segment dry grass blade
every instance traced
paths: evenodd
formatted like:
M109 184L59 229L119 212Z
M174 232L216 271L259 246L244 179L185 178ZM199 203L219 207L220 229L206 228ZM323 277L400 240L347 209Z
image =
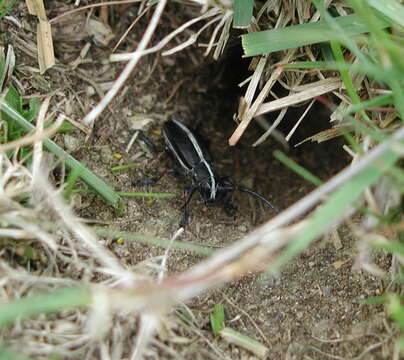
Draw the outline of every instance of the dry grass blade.
M44 20L47 18L44 5L43 0L26 0L26 4L29 12L31 15L35 15L40 19Z
M50 20L51 23L55 23L59 21L63 18L84 10L93 8L98 7L102 7L114 5L118 5L134 3L140 2L143 0L119 0L117 1L113 1L103 2L95 4L86 5L79 8L68 11L67 11L56 17Z
M224 338L228 342L249 350L261 359L266 359L269 353L269 348L255 340L242 334L231 329L226 327L219 332L220 336Z
M248 108L250 107L253 100L254 95L257 90L258 85L261 78L267 62L267 58L265 57L260 58L260 59L256 68L249 83L248 87L245 94L245 101Z
M242 117L240 118L241 122L240 123L229 139L229 145L232 146L236 145L242 135L247 128L253 117L259 115L255 113L264 101L268 95L271 89L277 80L281 75L283 71L282 67L277 67L273 72L269 78L254 102L251 107L245 110ZM286 55L285 60L286 62L290 61L294 53L294 50L292 50Z
M32 171L33 175L33 182L35 179L39 179L41 175L44 175L40 171L43 152L42 153L43 148L43 144L41 140L43 137L44 126L46 113L48 110L51 98L52 97L46 97L41 106L37 118L36 129L36 133L38 140L34 143ZM63 122L63 116L61 116L62 120Z
M99 271L108 273L108 274L116 276L124 283L127 281L132 282L132 275L129 271L125 270L114 256L102 246L98 242L96 237L91 230L82 223L79 218L76 217L68 205L63 200L60 196L59 192L55 190L49 182L43 176L39 176L34 182L38 200L42 197L49 205L52 210L52 213L56 215L60 218L67 229L86 247L92 252L94 257L105 268L100 268ZM42 174L47 173L46 169L42 168Z
M304 143L310 141L320 143L343 135L353 130L352 126L346 125L337 125L333 127L333 128L322 131L307 138L295 145L296 147L299 146Z
M253 147L257 146L262 143L273 133L276 128L280 123L285 116L287 111L287 108L283 108L273 123L269 128L257 141L253 143Z
M270 102L262 104L257 110L255 116L282 109L282 108L298 104L316 97L333 91L338 89L342 87L342 82L337 78L330 78L313 83L307 85L308 89L295 94L290 95L280 99L274 100Z
M200 16L192 19L188 21L166 36L154 46L148 49L142 50L137 50L131 53L115 54L111 55L110 58L111 61L127 61L131 59L135 56L143 56L149 54L154 53L161 50L172 40L178 35L188 28L192 25L210 17L217 15L220 12L214 8L208 11ZM187 46L195 42L202 31L210 24L222 19L222 15L213 19L213 20L201 28L197 33L190 36L189 40L184 43L187 45L181 44L172 49L168 50L163 53L164 56L174 53Z
M311 108L315 101L316 100L314 100L310 102L310 103L306 108L304 112L298 120L292 129L288 134L285 139L287 140L285 141L289 141L300 124Z
M48 69L55 65L55 61L51 28L50 22L47 19L44 5L43 0L26 0L27 6L30 14L38 16L37 33L38 61L40 69L41 75Z
M10 44L7 49L6 57L4 65L4 69L0 68L0 93L4 91L5 87L5 86L8 82L14 70L15 64L15 55L13 47ZM4 58L4 51L2 47L0 47L0 58Z

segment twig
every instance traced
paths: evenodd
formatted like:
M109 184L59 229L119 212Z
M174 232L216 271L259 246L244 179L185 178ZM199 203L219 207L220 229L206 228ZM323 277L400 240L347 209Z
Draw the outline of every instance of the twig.
M42 175L40 171L42 155L43 145L41 140L44 139L43 133L44 129L45 117L47 111L49 107L51 97L49 96L45 98L45 99L40 108L37 118L36 127L36 131L37 139L34 143L33 157L32 178L33 182Z
M121 5L123 4L140 2L143 0L120 0L118 1L102 2L100 3L87 5L79 8L67 11L57 16L49 21L51 23L55 23L59 21L62 18L71 14L85 10L90 8L107 6L114 5Z
M151 38L157 26L159 20L165 7L167 0L162 0L158 2L158 3L154 13L140 42L137 48L136 52L131 59L126 65L124 69L114 83L112 87L99 103L86 115L82 122L89 127L92 124L96 117L100 115L105 108L112 100L114 98L125 82L142 56L141 52L145 49Z
M163 280L166 269L166 265L169 253L171 246L179 236L180 237L184 231L184 228L182 227L176 231L170 240L170 244L169 245L166 249L161 262L161 267L158 276L158 281L162 282L161 281Z

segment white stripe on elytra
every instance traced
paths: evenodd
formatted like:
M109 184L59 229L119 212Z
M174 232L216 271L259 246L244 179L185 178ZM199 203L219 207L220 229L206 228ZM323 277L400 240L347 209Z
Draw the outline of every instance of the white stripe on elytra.
M188 168L174 148L166 134L164 132L164 136L166 141L170 148L170 149L174 154L176 158L180 163L180 164L183 168L188 170L190 172L193 170L189 168Z
M210 198L212 200L214 200L216 196L216 184L213 172L210 166L204 157L200 147L197 140L192 133L186 126L179 122L175 120L171 120L178 126L186 133L190 140L195 150L200 158L200 159L207 169L209 173L211 180L211 185L212 183Z

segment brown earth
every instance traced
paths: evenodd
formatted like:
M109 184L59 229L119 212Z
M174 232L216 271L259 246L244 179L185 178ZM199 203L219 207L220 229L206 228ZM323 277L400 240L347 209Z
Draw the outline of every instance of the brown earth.
M157 144L161 144L161 127L164 120L176 118L197 129L209 142L218 168L221 172L267 196L281 211L315 188L273 158L273 150L280 149L320 178L326 180L348 164L349 159L342 149L343 139L329 141L321 144L307 143L295 148L294 144L315 133L328 127L327 113L320 105L313 107L292 139L289 152L272 138L256 148L250 147L263 131L254 123L235 148L228 148L227 140L235 126L232 117L237 107L239 93L235 84L243 78L233 74L248 74L244 64L238 60L237 36L232 47L218 64L201 55L201 49L190 47L177 55L165 58L155 54L145 57L121 93L96 122L90 138L78 130L57 136L55 140L74 156L120 191L173 192L180 195L187 181L167 176L154 186L134 187L133 181L155 175L172 165L166 156L152 153L136 139L129 152L125 150L134 133L134 119L153 119L144 132ZM234 359L254 359L250 353L214 337L210 332L209 313L215 304L224 303L228 326L262 342L270 348L269 359L391 359L389 330L382 307L361 304L359 300L384 293L385 284L381 279L353 270L356 254L356 242L347 226L338 229L341 245L331 237L321 239L286 266L278 276L269 278L251 276L199 296L188 304L196 319L195 325L205 337L193 335L193 346L171 345L186 359L218 358L207 346L207 339L218 347L224 356ZM15 75L23 84L26 95L40 95L55 90L54 104L66 99L61 108L69 117L79 121L100 99L93 85L100 86L114 80L122 67L118 64L109 64L110 46L103 46L88 37L69 42L55 36L56 56L60 63L42 77L38 75L24 77L27 65L36 67L36 59L24 53L16 41L15 35L35 42L35 34L8 25L0 40L8 40L15 46L17 61ZM98 221L113 229L170 238L179 225L181 198L153 200L138 198L128 198L123 215L118 217L99 197L83 194L76 206L78 214L86 218ZM269 210L245 194L235 194L234 200L239 212L233 217L228 217L220 206L205 207L197 195L192 202L190 224L180 240L213 248L222 248L240 239L259 224L274 216ZM105 244L128 266L135 267L141 261L163 254L163 249L127 241L123 243L109 240ZM187 269L203 258L190 253L173 251L168 261L169 271L173 273ZM185 20L186 13L179 14L179 4L169 6L156 37L160 38ZM133 50L148 20L145 16L120 46L121 51ZM286 133L293 126L302 109L290 109L280 129ZM120 16L121 21L113 24L113 45L130 23L130 19ZM136 162L136 168L112 174L110 167ZM91 44L88 53L75 68L72 64L86 43ZM381 268L388 269L390 258L378 253L375 260ZM23 15L18 17L32 25L32 18ZM191 335L185 330L178 330L182 334ZM160 358L172 358L167 353ZM60 13L55 3L55 12Z

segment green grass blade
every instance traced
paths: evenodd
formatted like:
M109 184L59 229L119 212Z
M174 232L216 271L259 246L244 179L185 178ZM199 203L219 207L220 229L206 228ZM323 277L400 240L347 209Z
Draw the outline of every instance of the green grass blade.
M390 81L389 80L389 84L393 93L394 98L395 102L395 105L401 117L401 120L404 120L404 94L403 87L399 80L401 78L397 78Z
M386 94L384 95L380 95L365 101L358 104L352 105L347 108L342 114L342 116L346 116L359 111L367 109L367 108L384 106L389 105L391 105L393 101L393 95L391 94Z
M404 170L398 167L394 167L390 169L389 168L388 174L392 176L399 184L401 187L402 188L404 189Z
M352 71L352 72L364 74L378 81L385 82L386 78L397 77L403 76L400 72L393 69L384 70L384 69L376 65L370 64L352 64L324 61L303 61L301 62L297 62L281 65L285 68L294 69L309 69L332 70L340 71L343 70Z
M398 243L388 242L384 242L386 243L376 243L372 244L373 247L377 249L382 249L393 254L404 256L404 244Z
M394 22L398 24L404 28L404 6L395 0L367 0L367 3L372 7L382 13Z
M390 22L389 27L393 26L389 18L387 18L382 14L372 9L365 0L350 0L350 3L356 13L360 16L369 28L370 36L370 44L372 44L372 52L369 53L371 57L373 52L374 60L378 62L381 67L394 67L400 70L402 74L404 71L404 62L403 64L404 50L402 44L397 37L393 36L388 32L381 28L378 24L381 17L387 19L385 20ZM390 79L386 79L387 83Z
M323 181L298 164L294 161L285 155L285 154L278 150L277 149L274 153L275 158L279 160L281 162L299 175L306 180L317 186L320 186L323 182Z
M0 349L0 360L33 360L33 358L31 358L18 354L13 351L12 351L5 347L1 346ZM46 358L43 359L46 360ZM50 358L47 359L50 360Z
M401 330L404 330L404 306L402 300L402 298L397 294L390 294L389 297L387 306L387 310L389 314L399 326Z
M18 318L24 318L43 313L52 313L64 309L88 306L91 302L91 293L87 290L83 288L70 288L55 291L51 293L25 297L0 306L0 326L4 326L14 321Z
M0 20L10 11L16 2L16 0L12 0L8 1L8 0L4 0L0 2ZM7 3L8 2L8 5Z
M66 180L64 189L63 193L66 199L68 199L70 198L72 193L73 193L74 187L77 181L81 174L82 170L83 169L78 167L73 169L72 169L69 175L67 180Z
M140 197L159 198L171 198L177 196L176 194L170 193L148 193L130 192L117 192L118 195L125 197Z
M221 304L215 304L212 312L210 316L210 319L212 331L214 335L217 335L225 326L225 319L224 306Z
M363 299L360 299L359 302L365 304L369 305L382 304L388 301L390 294L387 294L387 295L371 297Z
M360 103L360 99L357 93L356 92L353 82L348 70L340 68L339 73L340 71L341 80L342 80L349 95L351 99L354 104L358 104ZM345 64L345 62L343 52L339 43L334 41L331 41L331 48L335 57L337 64L341 65Z
M155 198L172 198L177 196L177 194L171 193L150 193L132 192L128 192L116 191L116 194L123 197L134 197ZM93 194L94 194L98 193L92 189L71 189L71 193Z
M115 166L110 169L112 173L113 173L126 170L133 168L135 168L139 165L135 163L129 163L131 164L119 165Z
M244 51L244 56L247 57L265 54L288 49L334 40L344 43L344 38L340 33L335 31L327 22L317 22L298 25L277 29L250 33L242 35L242 44ZM368 27L359 15L353 14L346 16L341 16L334 19L338 26L344 29L346 36L352 36L368 32ZM389 27L389 22L380 19L380 27Z
M143 244L151 246L158 246L166 249L167 248L190 252L201 255L206 256L210 255L215 251L210 248L183 242L177 241L173 243L169 240L147 235L137 234L126 232L110 230L109 229L97 227L93 229L98 236L114 238L115 239L121 238L126 240L133 241Z
M233 24L233 28L247 28L250 24L253 12L253 7L254 3L253 0L234 0L234 11Z
M340 68L339 69L340 76L351 99L352 103L356 105L360 104L360 98L357 93L351 76L348 70ZM338 64L342 65L346 64L343 53L340 43L335 41L330 42L333 54ZM360 110L360 113L363 119L367 120L369 122L371 121L365 112L366 111Z
M311 0L313 4L320 13L322 20L327 22L331 29L341 37L340 42L352 52L359 59L365 64L371 63L370 62L367 57L360 48L359 41L357 40L361 37L355 37L347 33L344 28L339 24L338 19L329 14L324 5L324 2L320 2L319 0ZM366 27L366 22L362 22L362 26ZM386 27L390 25L386 22ZM353 14L358 16L362 20L360 16L356 14ZM370 30L368 28L366 32Z
M47 138L43 143L46 148L63 160L69 168L73 170L75 169L80 172L80 177L84 182L95 190L109 203L116 208L122 208L123 202L119 195L101 179L88 169L81 163L67 153L55 143ZM0 99L0 109L9 116L23 128L27 132L34 130L34 126L30 123L20 114L7 103Z

